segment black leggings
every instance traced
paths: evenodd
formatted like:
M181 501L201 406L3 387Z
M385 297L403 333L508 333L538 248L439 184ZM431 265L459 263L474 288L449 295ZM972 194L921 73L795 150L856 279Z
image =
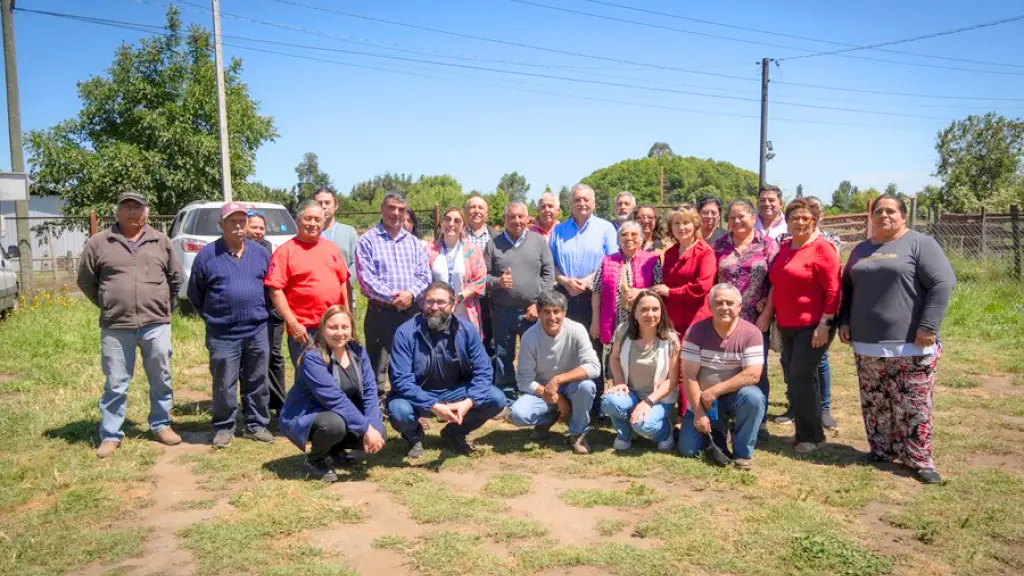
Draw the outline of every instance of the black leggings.
M830 329L828 339L825 345L819 348L812 347L811 342L816 326L802 328L780 328L782 339L782 362L785 378L788 382L791 404L795 426L795 438L797 443L807 442L818 443L825 441L825 436L822 422L820 388L818 380L818 366L834 336L835 328Z
M310 429L309 440L313 443L309 453L309 460L322 460L334 451L345 449L362 449L362 436L348 430L345 420L335 412L329 411L324 411L317 414Z

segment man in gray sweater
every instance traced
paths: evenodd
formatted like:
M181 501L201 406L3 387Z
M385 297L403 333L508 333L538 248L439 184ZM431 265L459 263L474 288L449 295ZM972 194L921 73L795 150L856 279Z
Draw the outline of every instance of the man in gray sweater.
M141 194L127 191L120 198L116 209L117 223L110 229L89 238L83 253L76 283L84 295L100 309L101 347L101 365L106 378L105 389L99 403L101 413L100 434L101 443L95 454L102 459L115 453L124 435L121 428L125 418L129 382L133 378L137 347L142 351L142 362L149 384L150 406L149 427L154 439L166 445L178 445L182 440L171 428L172 391L171 386L171 305L183 282L182 267L167 236L146 224L147 202Z
M513 364L517 339L536 322L538 315L535 301L541 292L552 288L554 280L554 266L549 244L541 234L527 230L528 210L524 203L515 201L507 205L504 214L504 232L490 240L485 249L485 260L488 271L487 282L488 300L492 310L491 317L495 350L495 386L504 391L510 405L518 395Z
M597 387L593 380L600 375L600 364L587 331L582 324L566 318L568 303L566 297L559 292L550 289L541 293L536 302L540 322L527 330L522 336L516 377L522 396L514 402L510 412L510 420L514 425L536 427L530 438L536 441L542 440L556 421L568 419L570 444L575 454L589 454L586 438L590 422L590 411L597 393Z

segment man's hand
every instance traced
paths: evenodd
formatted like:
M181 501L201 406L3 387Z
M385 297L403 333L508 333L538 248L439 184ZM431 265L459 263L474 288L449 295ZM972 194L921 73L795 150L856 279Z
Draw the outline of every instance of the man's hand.
M286 325L288 333L295 341L303 345L307 344L309 340L307 329L303 325L293 318L293 319L287 322Z
M841 342L848 345L851 344L851 334L849 325L841 325L838 330L838 335Z
M380 451L383 447L385 443L385 439L376 428L370 426L367 430L363 437L363 449L368 454L374 454Z
M697 431L703 434L710 434L711 430L711 424L710 420L707 416L702 414L701 416L695 417L694 422L694 426Z
M512 288L514 284L512 276L511 268L507 267L499 278L499 286L503 289L507 290Z
M710 410L713 402L716 400L718 396L713 387L701 392L700 402L704 410Z
M559 391L560 385L560 381L557 376L549 381L544 387L542 397L547 404L557 404L558 400L560 397Z
M586 291L587 287L583 281L579 279L567 278L565 284L564 284L571 297L578 296Z
M668 286L663 284L659 284L650 289L664 299L668 297L670 293L670 290Z
M462 424L465 417L468 413L470 409L474 406L474 402L471 399L467 398L450 405L458 418L457 423Z
M407 309L412 305L413 299L412 293L408 291L401 291L396 294L393 297L392 303L396 309L403 311Z
M757 303L755 308L758 313L761 313L765 308L767 304L768 300L768 298L761 298Z
M651 408L646 402L641 401L634 408L631 415L630 422L634 425L643 423Z
M917 329L915 337L915 344L919 347L924 348L935 345L937 338L936 333L923 329Z
M814 348L820 348L826 345L828 341L829 327L820 323L814 330L811 341L811 346Z
M558 419L563 421L567 421L571 415L571 405L568 399L564 397L559 396L556 404L558 411Z
M451 423L458 423L456 413L449 404L435 403L430 409L430 411L443 421Z
M629 394L629 389L627 384L615 384L611 387L606 389L605 390L602 396L605 396L621 394Z
M536 321L539 317L536 304L531 304L526 310L524 314L524 319L528 321Z
M642 289L634 288L629 288L624 296L626 306L630 307L642 291Z

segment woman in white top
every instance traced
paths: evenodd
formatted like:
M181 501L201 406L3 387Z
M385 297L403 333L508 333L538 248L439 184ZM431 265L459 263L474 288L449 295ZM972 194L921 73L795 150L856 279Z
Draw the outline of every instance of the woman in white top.
M602 399L602 409L610 418L617 433L613 447L618 451L631 448L633 433L657 443L658 450L669 451L674 447L673 428L673 417L677 395L678 375L679 340L660 296L650 290L643 290L633 303L626 321L618 326L612 340L612 348L609 356L614 385L606 390Z
M456 294L456 306L454 315L470 322L480 330L481 323L479 298L485 293L487 271L482 251L471 243L463 241L463 234L465 227L465 218L460 208L450 208L443 213L440 224L440 237L428 250L428 257L433 281L440 281L448 283Z

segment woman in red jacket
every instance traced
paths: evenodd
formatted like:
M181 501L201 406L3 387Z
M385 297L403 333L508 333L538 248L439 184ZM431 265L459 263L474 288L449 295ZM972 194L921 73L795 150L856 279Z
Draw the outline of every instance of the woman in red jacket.
M673 211L668 220L668 226L676 245L665 250L664 257L662 283L653 287L653 291L663 298L670 318L681 340L691 324L710 316L710 311L707 300L709 291L715 283L717 272L717 261L713 249L702 239L700 215L693 211Z
M820 407L820 391L817 366L836 333L834 318L839 308L840 266L838 252L830 242L819 234L816 224L820 217L820 209L812 202L799 198L787 205L785 215L791 238L783 241L768 275L772 286L770 301L783 339L782 364L789 387L796 431L796 452L812 453L825 439Z

